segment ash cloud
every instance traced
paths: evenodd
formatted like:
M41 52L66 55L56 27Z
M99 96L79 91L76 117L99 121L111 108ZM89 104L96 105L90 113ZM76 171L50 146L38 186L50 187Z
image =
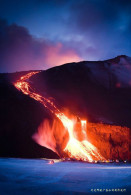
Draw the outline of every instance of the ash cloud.
M53 66L58 65L69 62L78 61L81 59L77 53L74 49L68 46L63 45L61 42L53 42L46 39L42 39L33 37L28 31L25 27L19 26L15 24L8 25L7 21L1 19L0 22L0 68L1 72L11 72L27 70L31 70L46 69Z

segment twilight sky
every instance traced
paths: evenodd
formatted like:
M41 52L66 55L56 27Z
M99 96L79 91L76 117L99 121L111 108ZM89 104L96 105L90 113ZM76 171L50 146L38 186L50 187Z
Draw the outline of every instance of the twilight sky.
M0 72L10 72L34 69L46 69L53 66L69 62L84 60L99 60L108 59L123 54L131 56L131 0L0 0Z

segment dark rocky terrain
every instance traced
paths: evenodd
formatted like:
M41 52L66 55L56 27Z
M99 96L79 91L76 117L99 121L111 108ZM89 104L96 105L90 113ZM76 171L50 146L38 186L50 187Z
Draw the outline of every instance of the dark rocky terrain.
M52 116L45 110L43 108L38 102L25 95L21 92L16 89L11 82L18 78L21 74L17 73L15 74L0 74L0 148L1 148L0 152L0 156L7 157L13 157L36 158L44 157L51 158L58 158L58 156L53 152L52 151L37 144L32 140L32 136L37 130L37 129L44 117L49 118L51 121Z
M126 127L124 134L126 138L124 142L127 154L125 158L130 159L129 151L130 134L129 130L131 127L131 122L130 118L131 114L131 58L124 56L119 56L110 60L94 62L87 62L71 63L52 68L45 71L42 71L31 78L33 85L40 93L45 95L47 94L54 99L59 107L64 110L71 110L69 111L82 118L86 118L90 123L103 123L109 125L113 125ZM31 137L45 117L52 120L52 115L45 110L39 103L18 91L11 83L17 79L22 73L15 73L13 74L0 74L0 113L1 117L0 130L0 145L1 151L0 156L32 157L44 157L51 158L57 157L57 155L51 151L36 144ZM113 134L107 129L108 138L107 141L107 146L110 147L109 150L114 147L115 138L111 137L114 133L112 129ZM121 138L123 135L123 128L121 133L119 130L116 134L120 134ZM121 141L117 139L117 144L122 147ZM109 140L113 139L112 143L108 145ZM94 132L94 136L98 134ZM99 134L102 134L102 129Z
M124 56L119 56L113 59L105 61L91 62L87 62L71 63L49 69L38 74L31 78L40 93L44 93L47 92L51 97L55 98L61 107L70 108L70 111L77 114L82 117L87 117L91 121L96 122L96 121L100 122L117 124L123 126L131 127L131 122L130 118L131 114L131 58Z

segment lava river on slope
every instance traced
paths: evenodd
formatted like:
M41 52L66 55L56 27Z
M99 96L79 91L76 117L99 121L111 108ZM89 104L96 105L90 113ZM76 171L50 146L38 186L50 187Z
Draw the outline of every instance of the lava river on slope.
M43 125L42 126L38 128L38 132L33 136L34 140L41 145L51 149L57 153L60 157L67 157L79 160L91 162L95 160L99 160L104 161L105 159L99 152L97 148L92 144L89 142L86 130L87 121L79 119L79 135L77 132L76 128L77 120L77 116L70 117L66 114L60 111L55 104L50 98L44 97L44 96L37 93L36 90L31 87L29 78L34 75L39 73L39 71L34 71L26 74L20 77L20 79L15 82L14 85L17 89L22 91L24 94L28 95L32 98L39 102L49 111L57 118L60 120L66 130L68 134L68 140L61 152L56 148L54 143L56 142L57 137L52 137L51 132L53 131L52 130L49 126L48 121L45 120ZM58 126L59 132L64 131L62 130L64 129L59 129L62 127ZM55 123L54 123L55 126L59 124ZM58 132L59 135L56 136L61 136Z

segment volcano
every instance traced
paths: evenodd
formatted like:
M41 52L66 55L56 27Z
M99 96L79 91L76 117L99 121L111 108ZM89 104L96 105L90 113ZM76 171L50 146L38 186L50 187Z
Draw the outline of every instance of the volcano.
M66 64L43 71L33 71L5 74L0 74L0 80L1 94L0 98L1 114L1 125L0 123L1 134L0 143L2 150L1 156L26 157L40 158L38 157L54 158L69 157L78 160L83 160L87 161L100 160L104 161L109 159L114 160L130 160L130 133L131 123L130 119L131 113L131 58L123 55L110 60L94 62L83 62Z

